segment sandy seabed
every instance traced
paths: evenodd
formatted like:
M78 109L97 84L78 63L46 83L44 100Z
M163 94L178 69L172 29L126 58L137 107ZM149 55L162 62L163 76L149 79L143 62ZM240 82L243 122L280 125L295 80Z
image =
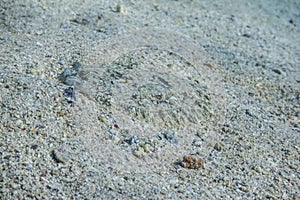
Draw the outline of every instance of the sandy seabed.
M172 1L78 1L54 1L0 1L0 160L0 199L299 199L300 177L300 38L300 2L291 0L217 1L176 0ZM193 163L192 157L199 159L199 165Z

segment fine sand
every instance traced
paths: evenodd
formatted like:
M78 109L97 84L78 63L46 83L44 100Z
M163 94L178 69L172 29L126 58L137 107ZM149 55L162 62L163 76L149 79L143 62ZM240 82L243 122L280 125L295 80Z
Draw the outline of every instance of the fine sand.
M67 1L5 0L0 2L0 184L0 199L300 199L300 2L295 0L254 0L250 2L239 0L219 0L215 1L201 0L137 1L81 0Z

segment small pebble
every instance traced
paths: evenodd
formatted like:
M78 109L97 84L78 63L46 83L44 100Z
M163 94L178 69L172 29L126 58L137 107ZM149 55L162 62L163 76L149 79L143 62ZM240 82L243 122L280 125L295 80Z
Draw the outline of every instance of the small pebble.
M75 62L72 67L64 70L63 72L59 77L60 81L61 81L65 84L71 86L72 86L76 83L74 82L78 79L76 77L78 73L78 71L81 67L81 64L79 62Z
M100 120L98 121L105 122L106 120L106 119L104 115L99 115L98 119Z
M53 153L54 159L58 162L65 163L69 161L70 157L70 153L61 147L58 148L53 151Z
M59 63L57 64L64 65L65 65L65 61L61 60L57 62Z
M193 146L200 147L202 146L202 141L198 139L196 140L194 140L192 144Z
M22 128L23 128L24 124L22 120L20 119L18 119L18 121L17 119L15 123L17 127Z
M32 145L31 148L34 149L34 150L38 148L38 145Z
M249 191L248 187L245 186L241 186L239 189L244 192L249 192Z
M130 138L125 140L125 142L129 144L130 145L134 144L139 142L139 138L138 138L135 136L131 136Z
M18 187L19 186L15 183L11 183L11 187L14 189L17 189Z
M144 155L145 151L146 150L142 147L138 147L138 149L136 149L133 153L136 157L140 158Z
M292 170L296 170L297 169L297 165L291 165L289 166Z
M278 69L273 69L272 71L277 74L281 75L283 73Z
M193 169L197 169L204 168L204 160L201 158L194 155L187 155L183 157L183 161L181 162L181 166L185 168Z
M163 134L165 138L166 139L170 142L176 144L178 143L178 141L176 137L174 132L169 130L168 130L163 133Z
M112 136L112 141L115 143L119 143L121 139L117 136Z
M63 93L63 95L69 104L70 103L74 103L75 99L76 100L75 96L75 92L74 87L71 86L71 87L66 88Z
M218 151L222 151L223 147L224 146L220 143L218 142L214 145L214 149Z
M117 10L115 11L122 14L126 14L127 10L124 5L119 4L117 5L115 10Z

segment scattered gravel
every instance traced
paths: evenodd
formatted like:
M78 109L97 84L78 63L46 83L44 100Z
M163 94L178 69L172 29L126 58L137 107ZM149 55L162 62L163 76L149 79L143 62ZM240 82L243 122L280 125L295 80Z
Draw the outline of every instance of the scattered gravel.
M300 119L299 16L300 4L296 1L221 1L137 1L51 1L0 1L0 153L0 199L300 199Z

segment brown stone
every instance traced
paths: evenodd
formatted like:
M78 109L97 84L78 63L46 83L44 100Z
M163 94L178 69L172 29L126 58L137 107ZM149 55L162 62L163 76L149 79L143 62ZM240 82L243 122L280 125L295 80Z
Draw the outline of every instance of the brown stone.
M181 166L185 168L193 169L197 169L204 168L204 160L201 158L194 155L187 155L183 157L183 161L181 162Z

